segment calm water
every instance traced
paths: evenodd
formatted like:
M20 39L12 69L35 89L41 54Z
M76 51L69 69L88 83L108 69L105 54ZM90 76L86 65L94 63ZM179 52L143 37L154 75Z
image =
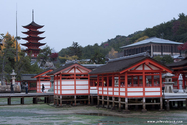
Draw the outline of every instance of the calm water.
M103 108L99 108L99 109L94 106L84 106L68 107L56 108L53 106L42 104L32 105L29 103L33 101L29 99L26 99L25 102L31 105L19 105L4 106L0 106L0 124L5 124L28 125L32 124L33 125L44 125L42 124L49 125L84 125L88 125L86 124L93 125L101 125L130 124L137 125L142 124L153 124L154 121L154 123L167 125L168 124L187 124L187 110L176 110L166 111L160 112L156 110L154 111L149 111L145 113L143 113L139 111L131 111L131 112L127 114L122 112L112 111L108 109ZM19 104L19 100L15 100L14 99L13 104ZM7 101L2 99L0 102L1 105Z

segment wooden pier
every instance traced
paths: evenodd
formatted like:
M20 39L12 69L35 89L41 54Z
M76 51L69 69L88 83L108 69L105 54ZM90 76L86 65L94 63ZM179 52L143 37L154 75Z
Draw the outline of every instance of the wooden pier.
M186 108L187 110L187 93L164 93L163 95L163 99L165 103L166 101L166 108L169 112L170 108L171 107L175 106L176 103L178 107L179 108L183 107L183 102L185 102Z
M33 98L33 104L37 104L38 102L38 98L40 97L44 97L44 103L48 103L53 102L53 99L54 93L27 93L29 94L21 93L1 93L0 96L0 98L7 98L7 104L10 105L11 105L11 98L20 98L20 104L24 104L24 98L28 97Z

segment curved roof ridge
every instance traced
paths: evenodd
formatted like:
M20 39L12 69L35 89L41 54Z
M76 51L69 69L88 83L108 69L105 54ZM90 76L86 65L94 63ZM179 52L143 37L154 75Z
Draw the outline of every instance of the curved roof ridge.
M147 50L146 52L144 52L132 55L128 56L125 56L113 59L112 59L107 62L111 62L123 60L133 58L141 56L145 56L146 58L146 56L150 57L149 53L148 52Z

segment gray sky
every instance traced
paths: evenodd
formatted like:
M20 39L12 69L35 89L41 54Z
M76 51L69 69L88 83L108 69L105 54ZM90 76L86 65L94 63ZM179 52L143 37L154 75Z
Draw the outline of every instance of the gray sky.
M34 9L34 20L37 24L44 25L44 27L38 30L46 32L39 36L47 37L39 42L45 43L52 48L57 52L64 48L71 46L73 41L78 43L82 46L93 45L96 43L101 44L109 39L113 38L117 35L122 35L126 36L140 30L144 30L146 28L151 28L156 25L166 22L174 18L178 19L178 14L181 13L187 14L187 0L0 0L0 34L9 32L10 34L15 36L16 32L16 5L17 3L18 32L18 36L23 37L27 36L20 32L28 30L21 27L29 24L32 20L32 9ZM19 43L25 43L25 40L20 40Z

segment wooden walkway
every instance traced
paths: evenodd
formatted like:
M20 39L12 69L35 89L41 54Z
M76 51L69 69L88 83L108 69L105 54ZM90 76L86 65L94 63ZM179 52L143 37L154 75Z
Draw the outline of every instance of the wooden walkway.
M163 93L163 99L165 100L166 104L166 109L169 110L170 110L170 107L172 107L176 105L177 102L177 106L180 108L181 107L183 107L183 102L185 102L186 108L187 110L187 93Z
M33 104L37 104L38 102L38 97L44 97L44 103L51 103L49 102L53 101L53 99L54 93L27 93L29 94L21 93L0 93L0 98L7 98L7 104L10 105L11 105L11 98L20 98L20 104L24 104L24 99L25 97L29 97L33 98Z

